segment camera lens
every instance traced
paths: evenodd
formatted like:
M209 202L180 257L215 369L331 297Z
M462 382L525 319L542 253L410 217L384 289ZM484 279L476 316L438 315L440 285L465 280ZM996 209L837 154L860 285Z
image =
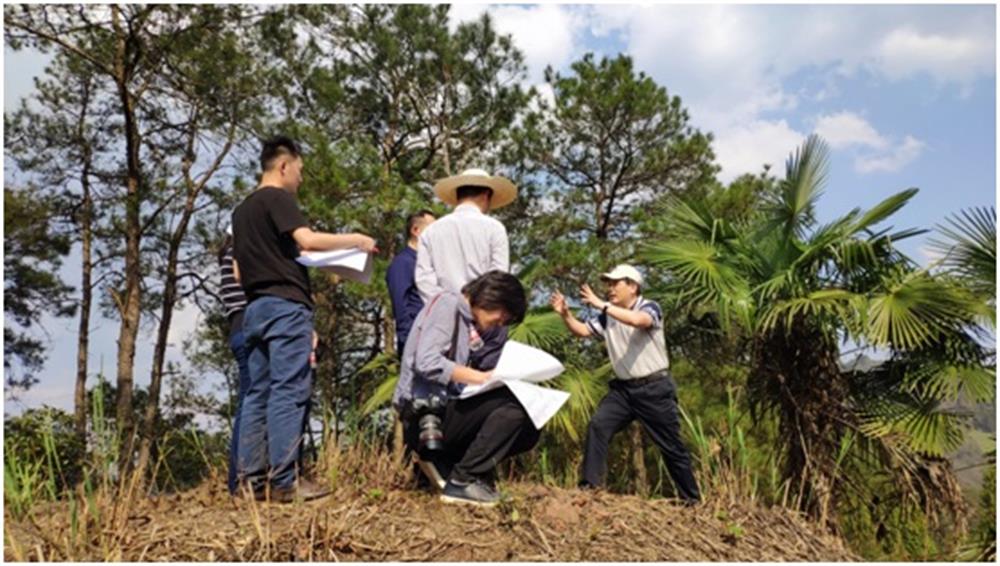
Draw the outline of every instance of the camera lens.
M431 414L425 414L419 420L419 444L421 452L434 451L438 451L444 449L444 436L441 427L441 420L437 415Z

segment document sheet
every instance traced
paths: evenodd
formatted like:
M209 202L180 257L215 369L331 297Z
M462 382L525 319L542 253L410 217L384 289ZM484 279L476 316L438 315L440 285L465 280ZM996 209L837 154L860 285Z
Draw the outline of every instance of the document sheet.
M565 368L557 359L546 352L509 339L505 345L491 379L482 385L466 386L459 397L466 398L503 386L507 387L522 405L532 420L535 427L539 429L556 413L569 398L569 393L536 385L560 375Z
M366 284L370 282L373 270L373 263L371 254L355 248L345 250L301 252L300 256L296 258L297 262L308 267L316 267L335 274L346 279Z

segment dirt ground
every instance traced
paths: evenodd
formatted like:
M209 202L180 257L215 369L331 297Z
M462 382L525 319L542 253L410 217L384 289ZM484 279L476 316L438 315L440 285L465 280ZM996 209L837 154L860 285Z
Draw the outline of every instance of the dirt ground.
M232 499L220 487L204 487L184 493L138 500L116 521L77 517L75 523L65 503L36 511L31 518L18 521L6 517L4 555L7 560L224 561L754 561L857 561L840 540L823 532L788 510L706 503L690 509L670 500L647 500L632 496L515 483L502 486L510 499L493 510L442 504L435 495L410 489L345 487L324 500L283 505Z

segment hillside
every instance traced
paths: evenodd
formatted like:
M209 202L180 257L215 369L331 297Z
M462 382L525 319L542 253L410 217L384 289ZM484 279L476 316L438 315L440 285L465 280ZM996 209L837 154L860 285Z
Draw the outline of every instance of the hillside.
M70 540L74 531L65 503L37 510L34 520L13 521L8 515L4 556L8 560L225 561L659 561L840 561L857 560L838 539L823 533L788 510L710 503L688 509L669 501L514 483L506 485L512 501L490 510L442 504L430 494L403 489L342 486L327 500L289 505L267 505L230 499L222 490L206 487L174 495L147 498L134 502L118 522L105 516L103 529L94 520L78 522L76 541Z

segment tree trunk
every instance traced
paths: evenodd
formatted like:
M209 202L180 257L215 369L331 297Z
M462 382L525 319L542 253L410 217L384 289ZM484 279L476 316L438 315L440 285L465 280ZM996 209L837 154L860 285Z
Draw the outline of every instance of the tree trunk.
M630 441L634 471L635 471L634 480L636 494L645 497L648 493L649 489L648 476L644 457L645 453L644 448L644 440L641 425L637 422L633 422L630 426Z
M186 194L184 205L177 224L170 236L160 317L155 345L151 371L148 401L144 415L139 456L137 468L141 473L147 469L155 436L156 426L159 414L158 408L164 372L165 356L173 312L177 302L178 270L178 258L190 221L194 214L196 202L204 187L221 165L230 148L235 136L235 122L229 129L227 142L215 159L212 166L206 171L197 183L191 176L191 168L195 160L195 150L198 133L197 123L200 112L196 105L192 112L190 131L188 135L187 159L183 167L183 176L185 180Z
M837 345L815 328L810 328L800 320L793 323L790 333L781 328L762 338L755 345L754 371L751 378L764 388L754 392L759 403L762 397L777 401L780 420L779 430L787 451L785 474L796 492L797 506L812 518L829 526L835 526L832 514L837 477L836 455L848 416L845 410L848 395L847 384L837 365Z
M139 156L140 137L137 125L134 106L128 83L129 77L126 67L130 58L125 32L121 26L121 7L112 4L111 9L113 25L117 36L117 48L115 58L115 80L123 114L126 151L126 215L124 228L126 233L124 277L124 295L117 300L121 319L118 341L117 370L118 399L117 406L117 421L126 449L124 453L124 465L127 470L131 461L133 427L132 406L136 341L141 314L141 278L140 249L142 228L140 214L142 177Z
M92 236L93 206L90 183L91 152L89 144L84 141L83 166L81 181L82 200L80 221L81 235L81 290L80 317L78 335L77 370L74 399L75 416L74 421L76 434L81 438L85 438L87 423L86 383L88 367L89 343L89 326L92 298ZM85 86L83 103L78 130L81 141L84 137L84 128L90 91L88 82Z
M170 243L164 292L161 307L161 317L159 322L151 372L148 400L145 409L138 462L136 468L139 473L143 473L148 467L158 414L159 399L164 369L165 355L173 311L176 304L177 268L177 259L181 240L175 237ZM181 221L186 232L187 215Z

